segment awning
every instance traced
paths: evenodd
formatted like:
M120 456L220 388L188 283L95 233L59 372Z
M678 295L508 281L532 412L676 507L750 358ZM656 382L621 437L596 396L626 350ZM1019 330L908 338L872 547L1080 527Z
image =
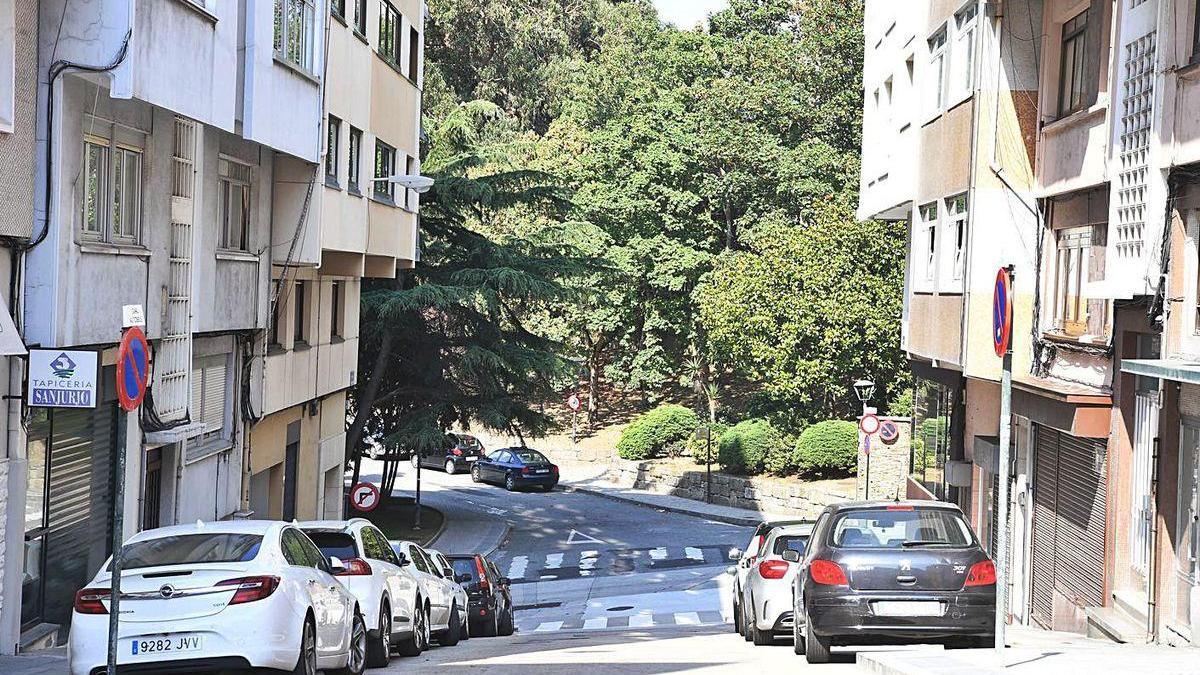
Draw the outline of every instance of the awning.
M4 301L0 299L0 356L14 356L28 354L27 350Z
M1120 368L1122 372L1138 375L1163 379L1185 383L1200 385L1200 362L1175 359L1122 359Z

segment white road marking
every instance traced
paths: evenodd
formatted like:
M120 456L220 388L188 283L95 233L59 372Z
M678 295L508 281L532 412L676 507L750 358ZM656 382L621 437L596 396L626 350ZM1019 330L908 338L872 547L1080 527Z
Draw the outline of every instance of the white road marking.
M640 628L653 626L653 616L650 614L637 614L629 617L629 628Z
M606 628L609 620L607 617L598 617L596 618L587 619L584 623L583 628L586 629L595 629Z
M674 614L675 621L677 625L700 625L701 621L698 612L683 612Z
M666 547L659 547L654 549L649 552L650 557L654 560L666 560L668 553Z
M699 548L693 547L685 547L685 554L687 558L697 560L703 562L704 558L703 552Z
M599 552L595 550L587 550L582 554L579 566L581 576L590 576L598 563L599 557Z
M528 565L528 558L525 556L517 556L512 559L508 570L507 577L511 579L523 579Z
M605 542L596 538L574 529L571 529L567 540L563 543L568 544L605 544Z
M552 632L560 630L565 622L562 621L553 621L549 622L545 622L538 625L534 632Z
M545 569L557 569L561 567L564 556L562 553L556 553L554 554L550 554L546 556L546 560Z

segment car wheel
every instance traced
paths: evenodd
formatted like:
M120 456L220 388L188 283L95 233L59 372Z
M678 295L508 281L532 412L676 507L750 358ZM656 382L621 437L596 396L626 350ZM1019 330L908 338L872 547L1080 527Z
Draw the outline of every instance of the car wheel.
M448 627L443 633L439 640L439 644L448 647L456 646L461 639L461 620L460 613L456 604L453 604L450 611L448 621Z
M741 634L742 630L741 621L742 621L740 603L735 600L733 603L733 628L736 633Z
M805 641L801 627L801 623L795 619L793 621L793 643L794 653L797 655L805 655Z
M401 655L412 657L419 656L428 645L428 618L418 599L417 608L414 615L411 635L400 642L397 649Z
M516 484L514 476L512 474L508 474L505 478L504 488L508 491L514 491L516 488Z
M469 611L463 610L460 617L462 634L460 640L465 641L470 640L471 634L469 616Z
M447 459L444 468L446 474L453 475L457 473L457 467L453 460Z
M332 671L336 675L362 675L366 668L368 645L368 637L364 621L361 614L356 611L352 621L351 634L348 657L346 666Z
M316 675L316 652L315 629L311 620L306 619L303 625L300 647L297 663L293 671L293 675Z
M809 664L824 664L829 662L831 657L831 640L827 637L823 638L807 629L807 625L811 625L806 616L805 643L806 659Z
M381 606L378 624L378 636L368 642L366 662L368 667L373 668L387 667L390 660L390 645L392 633L392 619L389 605L385 602Z
M473 465L471 471L471 478L474 483L478 483L482 482L481 473L478 465Z
M758 620L756 611L752 609L748 630L751 640L755 646L768 646L774 644L774 634L770 631L764 631L758 628Z
M499 621L498 630L498 635L503 636L511 636L514 632L514 617L512 611L508 610Z

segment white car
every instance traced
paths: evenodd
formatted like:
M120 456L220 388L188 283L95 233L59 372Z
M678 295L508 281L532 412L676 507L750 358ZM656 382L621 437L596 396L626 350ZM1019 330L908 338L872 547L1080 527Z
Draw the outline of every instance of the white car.
M265 668L312 675L322 668L357 675L365 669L367 634L356 598L332 575L331 565L308 537L293 525L276 521L226 521L160 528L139 533L123 545L118 662L125 669L147 672L184 668L215 670ZM106 666L111 576L107 563L88 585L76 593L68 649L69 668L72 675L94 675Z
M473 578L469 575L456 575L452 562L441 552L433 549L428 549L427 551L442 571L443 578L450 581L455 600L453 604L457 609L461 639L469 639L469 601L468 594L462 583Z
M762 522L756 527L752 534L749 542L744 550L735 548L729 552L729 558L736 563L727 570L734 577L733 600L733 606L734 630L745 637L748 641L752 639L746 619L746 612L743 606L744 590L749 573L755 563L760 550L768 533L776 526L801 524L807 521L795 520L791 521Z
M373 668L387 666L393 646L404 656L418 656L429 646L430 638L427 603L428 596L414 573L409 560L401 560L384 535L368 519L356 518L348 521L311 521L298 523L298 527L308 535L327 558L336 557L342 562L342 570L335 570L335 575L354 595L363 609L364 619L368 635L367 666Z
M393 542L393 548L411 562L411 570L421 583L427 594L429 607L429 623L432 634L436 637L441 645L450 646L457 644L464 630L460 619L466 609L457 605L457 594L455 590L459 585L451 579L447 579L444 572L427 551L415 543L407 541Z
M813 530L813 522L800 524L775 526L768 531L756 557L756 563L749 569L743 584L742 608L747 634L756 646L773 644L776 635L783 633L792 635L794 618L793 607L793 581Z

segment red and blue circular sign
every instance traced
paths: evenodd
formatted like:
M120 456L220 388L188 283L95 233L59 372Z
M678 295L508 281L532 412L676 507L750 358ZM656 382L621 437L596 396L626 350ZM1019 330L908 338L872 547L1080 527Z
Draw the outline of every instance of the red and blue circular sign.
M150 352L146 337L140 327L134 326L127 329L123 335L118 351L116 367L116 383L119 403L123 410L133 411L141 404L146 392L150 363Z
M993 338L995 353L1002 357L1007 353L1010 347L1012 327L1012 282L1011 273L1008 268L1001 268L998 272L996 278L993 301Z
M880 438L885 444L890 445L894 444L899 439L899 429L897 424L892 420L881 420L879 431Z

